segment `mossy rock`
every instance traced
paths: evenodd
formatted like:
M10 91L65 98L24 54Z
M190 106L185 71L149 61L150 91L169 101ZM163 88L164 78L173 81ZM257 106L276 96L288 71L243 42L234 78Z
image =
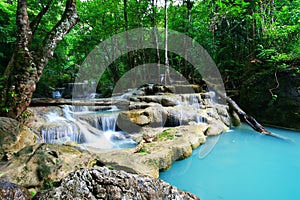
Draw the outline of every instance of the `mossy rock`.
M37 136L27 127L15 120L10 118L0 117L0 159L10 159L14 153L18 152L19 151L23 148L27 146L36 144L37 142Z
M283 127L296 129L300 130L300 84L300 75L295 69L292 68L283 70L277 72L277 77L278 85L275 78L274 73L265 73L258 76L246 85L243 86L240 95L240 106L249 114L255 117L259 121L265 124L273 125Z
M103 165L102 163L96 155L90 153L85 150L70 146L63 145L45 144L37 144L39 145L30 146L26 147L20 151L12 158L11 162L6 163L5 165L0 168L0 173L7 177L11 182L22 185L26 187L40 187L51 182L55 183L72 171L85 167L88 168L92 167L96 165Z

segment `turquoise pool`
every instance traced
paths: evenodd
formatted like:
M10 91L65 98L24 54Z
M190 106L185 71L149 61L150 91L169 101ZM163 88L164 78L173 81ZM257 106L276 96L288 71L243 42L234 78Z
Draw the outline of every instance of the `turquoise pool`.
M160 173L160 178L183 190L191 192L199 196L201 200L300 200L300 132L290 131L272 128L267 129L292 140L284 140L268 136L255 132L248 125L243 125L219 136L218 141L210 153L203 157L203 150L204 146L194 150L193 154L190 158L180 161L174 163L170 170ZM208 143L217 138L208 138Z

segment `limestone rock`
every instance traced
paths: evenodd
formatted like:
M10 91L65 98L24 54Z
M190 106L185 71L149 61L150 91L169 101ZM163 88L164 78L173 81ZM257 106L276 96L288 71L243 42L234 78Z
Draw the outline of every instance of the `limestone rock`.
M122 130L126 131L132 129L137 133L143 126L158 127L173 127L181 125L187 125L191 122L205 122L211 118L213 120L219 120L227 126L231 126L231 119L228 112L229 108L227 105L218 104L213 101L211 93L193 93L189 94L165 94L161 95L139 96L134 97L135 102L131 101L129 106L130 110L121 112L117 123Z
M132 173L147 175L157 178L159 175L159 171L168 169L174 161L183 159L189 157L192 153L192 149L197 147L206 141L206 137L204 134L208 127L207 125L192 124L187 126L182 126L171 128L151 128L142 129L141 134L158 138L156 140L150 143L145 143L138 153L134 153L136 149L122 149L110 151L105 151L90 149L91 151L99 156L100 160L108 166L112 166L114 169L126 171ZM149 130L153 133L148 133Z
M158 127L163 126L167 116L166 112L160 104L152 104L151 106L146 108L147 109L139 109L126 111L122 111L118 116L117 123L118 127L124 131L130 132L130 133L134 132L138 132L141 128L142 127L147 125L151 127Z
M152 178L147 176L140 176L128 173L122 171L110 170L108 168L100 167L90 169L82 169L70 174L65 178L62 181L59 187L44 191L39 192L33 199L39 200L58 199L56 200L65 199L78 199L82 200L95 199L119 200L124 199L136 200L143 199L171 199L186 200L199 199L198 197L190 193L182 191L173 186L171 186L167 183L159 179Z
M37 136L27 127L15 120L10 118L0 117L0 158L4 158L9 159L12 155L12 154L17 152L23 148L29 145L32 145L37 143Z
M9 181L13 183L19 184L26 187L38 187L44 184L46 180L58 181L69 173L73 171L82 167L90 167L97 164L101 163L98 158L94 155L73 146L60 145L46 144L41 144L37 145L31 146L26 147L17 153L15 157L0 168L0 173L7 177L8 177Z
M229 129L221 120L211 119L208 121L209 127L206 132L206 135L209 136L218 135L222 133L223 131L227 131Z

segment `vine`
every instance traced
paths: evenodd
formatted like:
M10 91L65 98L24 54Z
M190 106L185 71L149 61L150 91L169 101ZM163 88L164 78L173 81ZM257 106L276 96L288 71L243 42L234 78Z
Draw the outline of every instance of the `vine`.
M270 92L272 96L272 100L275 101L276 101L278 96L272 92L274 91L272 90L278 89L280 85L277 77L277 69L274 74L276 83L277 84L276 87L272 88L269 89L269 93Z

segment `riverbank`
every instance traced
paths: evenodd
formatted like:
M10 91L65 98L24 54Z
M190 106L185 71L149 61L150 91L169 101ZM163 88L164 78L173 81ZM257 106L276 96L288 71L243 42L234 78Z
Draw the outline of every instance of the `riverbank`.
M140 175L145 175L155 178L159 178L159 172L168 169L174 161L184 159L192 155L192 150L205 142L206 136L219 134L228 128L231 123L228 106L215 103L212 99L211 93L198 94L166 95L137 96L126 101L128 109L112 115L106 112L102 116L102 110L95 110L96 107L79 108L70 106L34 107L29 108L30 116L22 125L17 122L10 123L12 127L27 127L28 134L33 136L35 140L23 140L17 129L10 139L5 139L5 145L9 144L17 148L12 149L8 148L2 150L1 157L7 161L5 165L0 168L1 176L14 183L30 188L50 188L55 186L59 181L70 173L81 168L91 168L99 166L106 166L111 169L124 171ZM89 142L86 134L105 139L106 130L102 129L110 123L115 130L109 130L111 133L121 127L128 131L126 135L118 133L98 144L111 144L115 141L121 141L129 137L139 144L134 148L110 149L116 145L101 145L97 147ZM52 135L49 141L60 142L59 144L43 144L45 133ZM4 125L4 131L9 132L10 128ZM139 129L126 129L133 126ZM76 138L75 142L67 139ZM55 116L55 121L51 117ZM29 141L33 143L23 143ZM107 123L104 127L103 122Z

